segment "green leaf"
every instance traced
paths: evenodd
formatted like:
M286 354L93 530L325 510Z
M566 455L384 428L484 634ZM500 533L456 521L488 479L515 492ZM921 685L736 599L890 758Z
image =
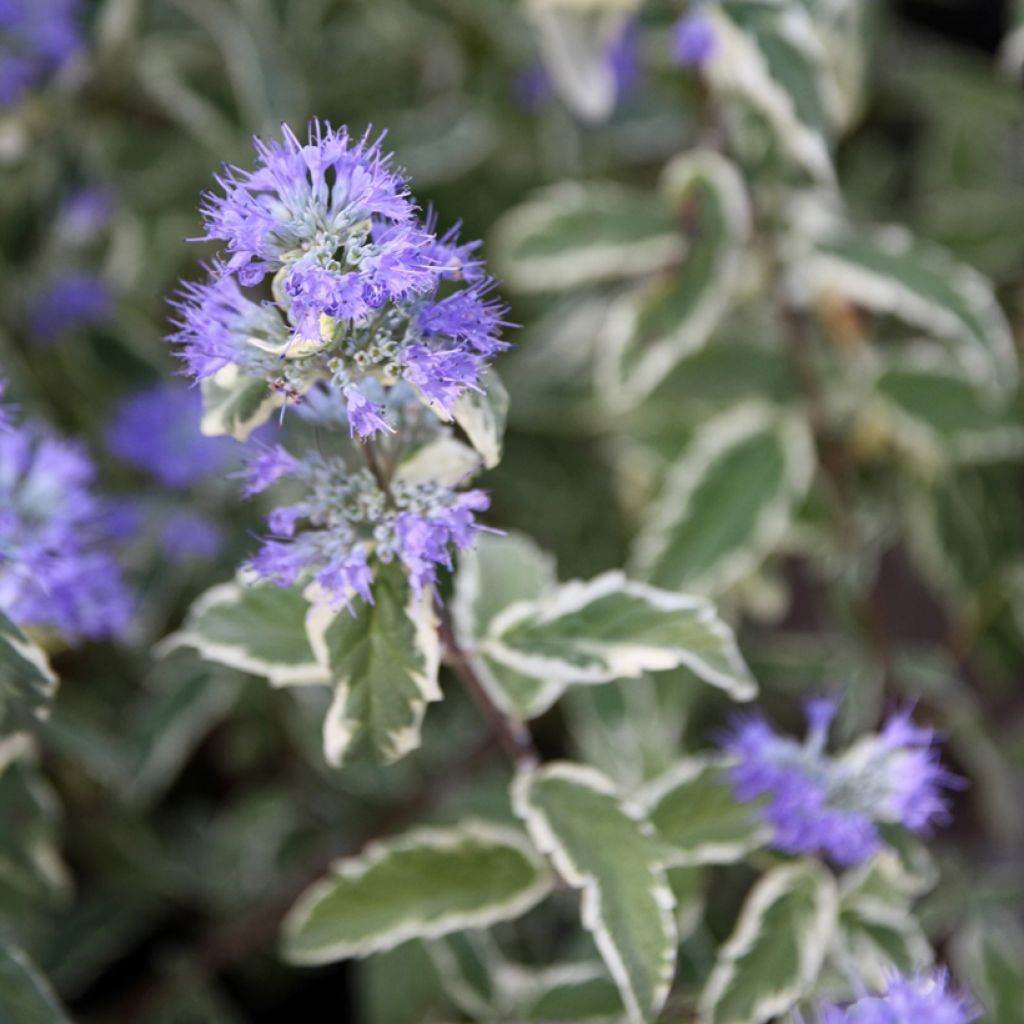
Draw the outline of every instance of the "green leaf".
M666 999L673 976L677 936L673 913L674 901L660 858L660 845L645 822L636 819L623 804L611 783L595 770L568 762L554 763L519 775L513 785L513 805L538 847L549 854L562 879L582 892L581 918L584 927L593 934L600 953L618 987L629 1020L641 1024L656 1017Z
M825 47L814 20L797 5L779 5L738 0L728 0L709 9L717 43L704 69L713 91L736 98L759 113L772 129L783 151L813 177L828 183L835 178L829 144L842 111L842 98Z
M659 198L645 191L629 191L611 183L567 183L549 188L505 214L497 226L494 240L502 276L512 289L527 292L566 290L617 279L644 276L681 259L685 245L666 205Z
M628 15L621 9L627 5L608 3L603 10L592 5L590 9L540 2L529 2L525 6L533 26L549 79L568 107L584 121L599 122L608 118L614 109L619 92L615 71L607 56L609 49L626 29Z
M625 296L611 311L606 329L603 375L606 397L616 407L635 405L652 391L680 360L703 348L729 306L737 282L750 227L750 210L742 179L734 166L714 151L698 150L676 159L665 171L666 188L675 206L680 209L692 240L684 263L677 269Z
M815 465L814 446L803 421L757 403L742 404L704 423L680 459L676 462L636 541L633 561L638 572L655 586L711 593L721 592L753 572L786 534L799 505L808 492Z
M0 1009L3 1013L3 1019L15 1024L71 1024L48 983L21 950L0 941Z
M721 759L692 757L680 761L661 776L645 786L639 795L640 802L659 836L668 846L665 863L670 866L686 866L734 863L765 844L770 834L751 805L737 801L726 774L727 766Z
M480 822L447 829L422 829L393 840L373 844L362 855L336 863L333 874L312 886L295 904L284 923L283 952L289 963L319 964L391 949L413 938L434 938L469 928L484 927L523 915L550 892L552 878L528 843L517 831Z
M469 477L480 470L481 458L476 451L452 437L443 435L418 449L400 464L395 475L397 479L413 484L437 482L453 487L463 482Z
M983 916L975 915L953 939L952 956L958 975L970 988L987 1012L986 1019L995 1024L1024 1024L1024 1001L1020 998L1024 989L1024 931L1013 915L999 910L990 910Z
M442 699L437 680L440 654L432 591L428 588L414 595L399 564L380 565L375 572L374 605L361 603L355 615L344 609L337 613L321 607L309 620L310 638L320 663L329 668L336 692L324 723L324 746L326 761L339 767L359 740L365 740L387 763L396 761L419 746L421 726L427 703Z
M275 410L285 403L283 396L270 392L265 381L242 375L237 365L229 364L212 377L202 381L203 411L200 424L201 433L208 436L229 435L240 441L245 441L254 430L266 422Z
M518 674L543 680L544 685L525 709L531 717L547 709L570 684L601 684L615 679L636 678L648 671L664 671L683 665L707 683L724 690L735 700L750 700L756 695L756 686L738 650L733 633L705 599L662 590L627 580L621 572L609 572L588 582L576 581L563 584L545 598L513 604L493 619L478 649L481 654Z
M473 545L460 555L452 611L457 636L462 647L471 648L485 635L492 620L507 607L519 601L535 599L554 590L557 580L554 559L525 534L512 532L506 535L483 533L478 536Z
M502 974L508 969L508 965L488 932L481 931L466 931L453 933L426 943L426 947L445 992L454 1004L474 1020L491 1020L500 1017L507 1007Z
M456 401L452 415L482 459L486 468L493 468L501 462L504 435L509 403L509 394L495 371L489 369L481 379L482 391L468 390Z
M583 963L553 966L539 972L532 972L523 979L523 984L531 993L525 1002L520 1019L529 1022L587 1024L616 1024L622 1020L623 1004L617 987L602 963Z
M51 906L68 891L68 875L59 853L58 831L62 815L56 794L38 771L34 744L25 732L0 738L0 921L11 916L15 922L22 920L29 910Z
M0 611L0 722L5 710L11 707L21 716L27 715L45 719L49 712L50 704L57 690L58 682L50 667L45 653L24 635L17 626Z
M835 939L838 966L854 965L859 975L868 987L883 991L893 972L910 974L932 964L933 954L929 941L910 909L914 891L907 887L903 868L894 852L885 851L843 878L840 893L839 926Z
M274 686L328 683L330 676L317 661L307 636L306 619L310 612L310 604L299 589L278 587L266 582L250 584L238 581L216 586L205 592L191 606L182 629L163 640L157 649L159 654L166 654L180 647L192 647L206 660L265 677Z
M360 1018L366 1024L422 1024L426 1021L435 1019L441 1008L447 1005L444 992L423 943L411 941L389 951L372 955L361 964L357 975ZM402 984L395 984L400 977Z
M758 881L748 896L731 937L719 950L717 961L699 1000L701 1024L762 1024L787 1012L813 988L836 928L838 907L837 889L831 874L823 867L810 861L776 867Z
M896 422L891 432L898 444L921 454L932 463L948 459L965 463L977 463L1017 459L1024 455L1024 428L1013 410L942 360L918 350L915 358L894 363L884 369L875 383L875 392Z
M895 226L868 230L846 226L825 231L815 242L811 251L792 268L806 293L825 299L839 296L874 312L890 315L947 343L949 351L967 377L997 395L1017 389L1018 365L1011 330L988 281L975 271L956 261L944 249L914 239L907 231Z
M242 692L243 676L217 671L189 656L185 658L172 658L146 680L147 690L132 709L127 722L127 734L130 739L130 766L119 782L126 798L137 804L149 805L166 790L201 741L215 725L228 715Z

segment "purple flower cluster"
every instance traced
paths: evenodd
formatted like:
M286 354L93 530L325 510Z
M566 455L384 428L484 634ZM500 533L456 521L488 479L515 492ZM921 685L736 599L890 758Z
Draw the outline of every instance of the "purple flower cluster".
M465 389L475 389L489 360L508 345L498 337L506 315L475 252L479 243L459 243L457 230L438 235L434 217L421 218L404 180L376 139L350 137L348 132L314 120L305 144L285 126L282 141L256 141L256 169L226 168L203 201L204 239L223 243L222 258L210 267L208 281L186 285L176 300L176 341L187 370L197 379L209 378L233 363L246 375L267 380L275 391L297 399L319 381L330 381L347 399L350 429L363 438L394 429L375 393L406 381L444 418Z
M237 445L228 438L203 436L197 428L202 406L200 393L187 387L161 384L140 391L126 398L119 406L106 432L107 447L112 454L133 467L149 474L170 489L183 490L195 483L223 474L238 463Z
M946 971L938 971L932 974L911 978L893 978L883 996L863 997L847 1008L827 1007L820 1015L820 1024L969 1024L977 1019L979 1014L970 1000L952 991Z
M299 500L273 510L268 521L269 535L249 565L259 575L285 587L302 582L315 582L323 598L335 608L350 607L354 595L373 603L371 556L383 564L399 559L417 593L435 582L437 566L451 567L450 547L466 548L480 529L474 515L489 508L489 497L481 490L458 492L440 483L404 480L399 473L384 491L369 470L350 471L343 459L309 454L299 461L279 446L266 446L254 456L246 474L246 492L252 495L287 477L300 492Z
M828 731L839 704L832 700L814 700L807 705L808 733L804 743L779 735L761 716L750 716L737 721L723 746L734 762L729 774L739 801L765 800L762 815L774 830L774 847L791 854L823 853L840 865L858 865L873 856L882 846L879 823L896 823L918 833L945 819L948 813L944 789L960 781L940 766L932 729L915 726L907 710L895 714L878 734L862 738L837 756L826 752Z
M695 13L683 17L675 25L672 33L671 52L674 63L682 68L700 68L710 59L714 52L717 44L714 26L704 14Z
M94 466L79 445L56 437L33 424L11 425L0 433L0 609L21 625L54 628L69 636L99 637L117 633L128 621L133 605L117 562L108 549L114 528L114 518L93 490Z
M54 277L32 301L29 310L29 328L34 339L41 344L53 344L69 331L80 327L102 322L110 316L113 306L113 297L107 284L95 273L75 270L62 273Z
M15 105L26 91L42 83L51 75L58 71L83 48L79 0L0 0L0 108Z

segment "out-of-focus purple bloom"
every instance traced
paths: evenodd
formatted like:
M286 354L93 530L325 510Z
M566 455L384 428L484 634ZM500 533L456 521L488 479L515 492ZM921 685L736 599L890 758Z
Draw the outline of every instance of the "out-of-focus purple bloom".
M641 79L642 69L640 46L640 34L638 26L635 21L629 21L606 51L606 60L615 80L617 100L621 100L636 89Z
M676 65L686 68L701 68L713 55L717 43L714 26L706 15L695 13L684 17L677 22L672 31L672 59Z
M57 220L57 230L62 244L83 245L88 243L107 228L115 210L115 195L112 189L107 186L93 184L84 186L76 190L66 199L59 212Z
M81 50L84 44L81 25L80 0L0 0L0 107L10 106L17 102L26 90L42 83L51 75L58 71Z
M405 382L422 388L424 397L449 407L462 392L475 386L489 359L508 346L500 339L505 307L492 296L493 286L476 254L479 242L461 242L455 229L438 236L433 213L421 220L406 184L377 140L351 138L346 131L313 121L305 143L284 127L282 141L258 142L255 170L227 169L219 179L220 190L203 197L204 238L224 242L222 260L210 268L210 283L187 285L176 300L175 341L190 373L201 380L234 365L241 374L270 382L278 393L296 401L326 379L347 397L350 430L365 438L391 429L383 405L388 390ZM272 300L260 300L246 291L273 274Z
M980 1014L971 1000L957 993L952 989L947 972L942 970L912 978L895 977L890 981L885 995L864 997L844 1009L834 1006L824 1008L819 1016L820 1024L967 1024L978 1019Z
M169 488L184 489L196 482L222 474L238 462L237 445L225 437L205 437L197 430L203 403L198 392L183 386L161 384L141 391L122 401L106 433L106 443L112 454L133 467L148 473Z
M8 382L6 378L0 375L0 434L13 428L13 419L16 409L13 405L5 401L5 398Z
M616 101L620 101L636 90L641 81L643 70L639 28L635 21L628 21L609 43L604 52L604 61L614 80ZM550 76L542 64L535 63L521 71L515 80L513 96L517 105L526 113L535 113L551 102L556 94Z
M113 308L113 297L107 283L97 275L83 271L72 271L58 275L32 300L29 311L29 328L34 339L44 344L52 344L71 330L101 322L109 317Z
M166 555L172 559L184 559L207 560L214 558L222 548L224 540L222 528L201 514L187 510L172 513L161 526L161 544Z
M828 730L838 705L833 701L812 701L808 706L809 731L804 743L777 734L760 715L738 719L723 747L735 762L729 774L738 800L767 799L762 814L774 830L774 847L792 854L824 853L841 865L860 864L875 854L882 846L878 823L897 823L918 833L949 816L944 790L960 781L941 768L932 730L913 726L907 710L893 716L880 734L863 737L838 756L826 752Z
M106 504L92 491L94 468L83 449L74 443L62 440L29 423L0 434L0 608L20 625L56 628L69 636L99 637L117 633L129 621L133 601L110 548L112 533Z

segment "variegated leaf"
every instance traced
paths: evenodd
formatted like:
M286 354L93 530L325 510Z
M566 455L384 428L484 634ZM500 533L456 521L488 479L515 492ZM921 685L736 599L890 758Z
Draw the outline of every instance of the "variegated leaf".
M751 573L786 535L798 507L808 492L815 465L814 447L805 423L796 417L761 404L743 404L704 423L671 472L635 543L633 562L637 573L656 586L708 593L721 592Z
M283 396L271 393L265 381L243 375L237 365L230 364L202 382L203 410L200 426L202 433L208 436L229 435L244 442L254 430L265 423L284 402Z
M330 681L330 675L323 665L318 663L307 636L306 619L310 612L310 604L299 589L278 587L268 582L250 583L240 580L216 586L205 592L191 606L182 629L164 639L156 651L163 655L181 647L192 647L206 660L264 677L274 686L324 684Z
M638 799L652 825L666 845L665 862L672 866L689 866L732 863L761 847L770 839L770 832L758 818L756 811L750 804L738 801L726 774L727 766L721 759L691 757L678 762L661 776L648 783L639 793Z
M916 240L902 228L892 226L870 230L833 225L821 230L809 251L795 262L790 271L801 290L822 301L844 299L877 313L893 316L947 343L949 351L967 377L998 395L1015 389L1018 383L1018 361L1009 325L997 301L990 283L976 271L957 262L949 253L939 247Z
M621 572L609 572L588 582L576 581L563 584L544 598L512 604L492 620L477 653L519 675L543 681L543 688L530 696L529 717L540 713L552 704L569 685L592 685L685 666L705 682L724 690L736 700L750 700L756 693L756 686L738 650L733 633L706 599L670 592L628 580Z
M830 873L823 866L809 861L777 867L762 877L749 894L730 939L720 948L717 961L699 1000L699 1018L702 1024L763 1024L787 1012L813 988L836 929L838 909L837 887Z
M667 205L657 196L608 183L565 183L547 189L505 214L495 229L495 246L502 275L512 289L524 292L540 292L572 289L607 281L644 276L681 259L685 244Z
M683 264L622 298L612 310L606 326L604 388L609 401L616 406L633 406L657 386L678 362L704 346L727 309L737 283L750 227L750 212L744 184L736 168L722 156L710 150L697 150L676 159L666 170L664 177L666 194L685 222L691 242Z
M513 806L539 848L551 855L554 865L564 880L582 893L581 917L584 927L591 932L620 994L629 1021L641 1024L655 1019L668 994L674 970L677 935L673 913L674 901L660 858L660 845L648 826L625 806L610 781L591 768L565 762L557 762L519 774L513 786Z
M283 926L284 957L295 964L319 964L389 950L413 938L435 938L466 929L484 927L521 916L547 895L551 887L551 876L524 836L512 829L477 822L444 829L419 829L401 837L372 845L362 855L337 862L331 875L313 885L293 906Z
M431 588L413 593L399 564L380 565L375 573L374 605L361 603L354 614L343 608L338 614L321 607L308 620L311 644L320 664L328 669L336 691L324 723L324 746L326 761L339 767L358 740L365 739L386 762L397 761L420 744L420 731L427 703L441 699L437 678L440 654L437 623Z

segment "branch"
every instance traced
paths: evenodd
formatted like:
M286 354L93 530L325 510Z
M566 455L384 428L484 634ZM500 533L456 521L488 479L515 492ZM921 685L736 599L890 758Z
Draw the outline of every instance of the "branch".
M445 662L458 677L491 726L495 737L501 747L518 768L529 769L539 764L542 759L525 724L506 714L495 704L466 654L458 644L447 608L438 600L437 605Z

